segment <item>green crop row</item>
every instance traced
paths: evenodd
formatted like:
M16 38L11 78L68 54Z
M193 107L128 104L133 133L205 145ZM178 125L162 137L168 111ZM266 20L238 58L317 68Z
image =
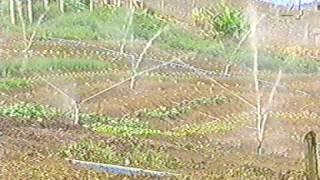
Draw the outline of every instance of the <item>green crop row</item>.
M76 144L67 146L61 151L62 157L94 162L100 163L111 164L125 165L127 166L145 168L157 170L177 169L182 167L181 163L173 157L163 152L158 152L151 149L147 149L147 150L140 145L136 145L128 149L124 152L118 152L110 145L105 144L100 142L86 141L82 141Z
M175 106L171 107L166 107L162 106L158 108L153 110L145 109L140 110L136 112L136 116L139 118L153 118L163 120L176 119L189 112L195 107L204 105L205 106L215 105L219 105L230 102L229 101L229 99L224 96L217 96L213 97L209 97L201 98L190 101L183 102Z

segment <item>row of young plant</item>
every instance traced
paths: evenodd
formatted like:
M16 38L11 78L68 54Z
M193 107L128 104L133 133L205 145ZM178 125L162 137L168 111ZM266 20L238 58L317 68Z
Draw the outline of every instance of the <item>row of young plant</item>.
M15 59L8 61L1 62L0 71L0 75L3 77L29 77L35 75L48 73L53 72L70 72L93 71L99 71L103 70L106 71L111 70L115 68L119 68L116 63L112 63L108 61L104 61L96 60L70 58L68 59L61 59L39 58L33 58L29 59Z
M141 117L148 118L156 117L162 119L171 118L169 119L174 119L182 115L191 111L190 107L202 105L218 105L226 103L227 99L224 97L214 97L216 98L199 99L183 103L185 104L176 107L170 108L165 111L161 110L157 112L157 110L153 111L145 111L145 114L139 113L140 117L130 118L116 118L103 115L87 114L84 113L80 114L80 123L84 126L98 133L109 135L128 137L151 137L155 136L180 137L198 135L205 133L226 132L232 129L226 126L233 126L227 122L219 122L204 124L203 125L199 124L190 125L189 127L185 126L171 130L164 131L151 128L149 124L145 121L142 121ZM37 121L61 119L72 119L72 112L63 112L50 106L31 103L19 103L17 104L0 106L0 116L22 121Z
M208 97L200 98L189 101L185 101L178 104L172 107L168 107L162 106L156 109L142 109L136 112L135 111L135 116L139 118L144 118L148 119L153 118L151 119L169 120L173 120L178 118L186 114L191 112L195 107L200 106L220 105L222 104L229 103L230 99L224 96L215 96L213 97Z

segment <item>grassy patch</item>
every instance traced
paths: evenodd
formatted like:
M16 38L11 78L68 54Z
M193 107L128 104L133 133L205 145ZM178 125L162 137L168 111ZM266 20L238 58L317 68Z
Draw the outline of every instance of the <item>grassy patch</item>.
M17 79L10 79L8 80L1 80L0 83L0 91L5 91L17 89L23 89L31 87L31 82L27 80Z
M112 40L116 41L121 40L125 37L125 31L124 27L127 23L128 16L129 12L122 8L113 8L107 7L105 8L97 9L92 13L86 11L74 13L66 13L65 15L56 17L48 20L47 22L43 24L43 28L41 30L41 34L45 37L54 37L70 39L87 40ZM134 35L138 39L148 39L152 37L165 23L163 23L158 19L149 14L144 11L136 11L134 15L132 26L129 33Z
M54 6L49 13L47 20L40 26L38 34L44 38L58 38L82 40L117 41L122 41L125 36L125 29L124 27L128 21L129 12L123 8L113 8L109 7L97 9L91 13L88 11L81 11L77 12L69 11L62 15L56 12L58 10ZM132 25L129 29L129 36L133 35L135 40L148 40L162 28L166 26L169 26L168 30L161 35L155 42L159 44L165 49L171 48L180 50L206 52L212 52L216 45L212 41L204 39L192 32L182 28L178 25L167 21L160 20L157 14L152 14L145 11L137 10L134 14ZM7 31L21 32L21 27L17 25L15 26L9 24L9 18L4 18L2 23L4 27L6 27ZM31 34L34 28L34 25L28 26L28 30Z
M0 70L0 74L5 77L20 76L28 76L41 73L55 72L68 71L78 72L82 71L111 70L114 65L109 62L96 60L80 59L59 59L39 58L34 59L27 59L29 60L21 59L17 59L13 61L6 61L1 64Z
M129 164L129 166L136 167L151 169L177 169L183 166L174 158L167 154L163 152L158 152L151 149L147 149L143 147L138 145L132 148L126 150L126 153L122 153L118 152L110 146L102 143L97 143L90 141L83 141L77 144L68 146L62 150L61 155L66 158L70 158L87 161L91 161L101 163L122 165L126 160Z
M213 53L217 47L217 42L212 40L204 39L198 35L183 29L176 26L172 27L171 28L171 29L164 33L163 34L160 39L161 43L160 46L165 49L168 50L172 49L179 50L190 51L202 53Z
M95 162L106 163L113 164L111 163L116 163L120 161L120 157L116 154L110 146L106 146L101 143L95 143L91 141L83 141L79 143L74 145L70 145L63 150L62 149L61 155L66 158L73 158L79 160L90 161Z

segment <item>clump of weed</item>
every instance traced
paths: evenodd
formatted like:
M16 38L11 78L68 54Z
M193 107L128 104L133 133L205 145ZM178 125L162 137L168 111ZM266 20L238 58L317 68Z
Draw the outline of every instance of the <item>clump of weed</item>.
M126 162L126 165L133 167L137 167L151 169L177 169L182 167L182 164L177 160L164 152L158 152L152 149L147 149L140 145L136 145L133 147L128 149L124 152L118 152L113 148L109 145L97 142L89 141L82 141L77 144L68 146L63 149L60 154L65 158L69 158L100 163L112 164L116 164L120 165Z
M120 161L120 157L116 154L110 146L107 146L101 143L97 143L90 141L80 141L82 142L76 144L67 146L66 148L61 151L61 155L66 158L70 158L79 160L95 162L100 163L116 163Z
M130 152L125 155L126 158L130 160L133 166L144 167L152 169L178 169L183 167L183 164L173 157L168 154L164 152L158 152L152 149L147 148L149 149L146 150L146 148L142 146L138 146L133 148Z

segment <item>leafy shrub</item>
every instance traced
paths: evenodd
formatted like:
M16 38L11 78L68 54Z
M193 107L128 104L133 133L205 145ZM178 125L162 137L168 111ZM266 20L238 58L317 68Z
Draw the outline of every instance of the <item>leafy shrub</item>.
M193 19L196 24L200 26L205 34L213 38L226 37L234 37L239 38L242 33L248 30L248 24L240 11L232 7L225 4L221 4L216 8L212 7L199 9L195 9L192 14Z

